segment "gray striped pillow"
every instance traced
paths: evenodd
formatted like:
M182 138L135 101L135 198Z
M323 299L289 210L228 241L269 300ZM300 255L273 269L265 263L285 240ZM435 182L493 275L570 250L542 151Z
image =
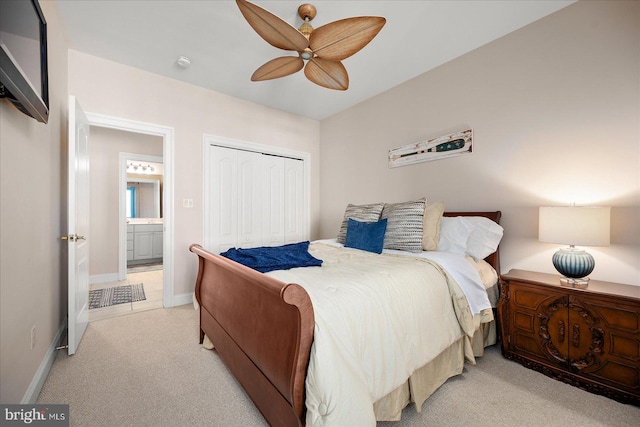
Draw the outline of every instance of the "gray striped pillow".
M423 219L425 210L426 200L427 199L423 198L418 200L391 204L385 204L380 219L387 218L387 227L384 239L384 248L401 250L413 252L422 252L423 224Z
M345 243L348 220L350 218L362 222L376 222L380 219L380 215L384 207L384 203L375 203L377 204L357 205L349 204L346 208L341 226L337 238L338 243Z

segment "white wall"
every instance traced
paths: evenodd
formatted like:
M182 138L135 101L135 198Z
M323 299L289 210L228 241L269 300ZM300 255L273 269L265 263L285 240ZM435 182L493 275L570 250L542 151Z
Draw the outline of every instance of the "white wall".
M316 236L319 219L319 122L268 108L222 94L75 51L69 50L69 92L78 98L85 111L175 128L175 189L174 234L175 255L174 294L179 295L192 292L197 272L197 257L187 250L192 243L202 243L202 155L203 133L267 145L271 145L311 153L311 237ZM194 208L183 208L183 199L193 199Z
M66 233L66 150L67 128L67 47L54 4L40 1L48 26L48 59L50 111L48 124L42 124L21 113L5 99L0 99L0 347L0 404L19 403L25 398L38 397L31 383L39 368L53 355L51 347L66 314L66 243L59 238ZM32 326L36 327L36 339L34 348L29 347Z
M537 242L538 206L578 204L612 206L611 247L589 249L597 261L592 278L640 285L640 2L581 1L326 120L321 123L321 237L335 237L347 203L398 201L427 196L430 201L445 200L448 210L502 210L505 235L501 249L502 272L519 268L555 273L550 258L559 246ZM470 128L474 130L474 154L391 169L386 160L389 149Z

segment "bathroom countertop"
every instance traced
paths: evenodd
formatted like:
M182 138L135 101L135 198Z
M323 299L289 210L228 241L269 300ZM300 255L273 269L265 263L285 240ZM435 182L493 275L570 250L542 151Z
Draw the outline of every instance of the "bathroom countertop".
M126 223L129 225L146 224L163 224L163 219L161 218L129 218L131 219L127 219Z

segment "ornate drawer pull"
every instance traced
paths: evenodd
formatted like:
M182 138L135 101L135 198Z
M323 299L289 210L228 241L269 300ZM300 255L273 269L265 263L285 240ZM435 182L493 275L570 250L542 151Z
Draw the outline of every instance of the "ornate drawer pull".
M559 343L563 343L565 339L565 325L564 321L560 320L558 323L558 333Z
M580 328L579 324L574 324L573 327L573 338L572 342L574 347L579 347L580 343Z

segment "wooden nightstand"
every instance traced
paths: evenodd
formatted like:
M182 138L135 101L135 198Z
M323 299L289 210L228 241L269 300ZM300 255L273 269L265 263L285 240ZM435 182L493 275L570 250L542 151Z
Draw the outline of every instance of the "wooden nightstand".
M640 405L640 287L592 280L585 290L560 285L560 276L521 270L512 270L501 276L502 291L498 307L503 355L529 368L588 391L606 396L625 403Z

